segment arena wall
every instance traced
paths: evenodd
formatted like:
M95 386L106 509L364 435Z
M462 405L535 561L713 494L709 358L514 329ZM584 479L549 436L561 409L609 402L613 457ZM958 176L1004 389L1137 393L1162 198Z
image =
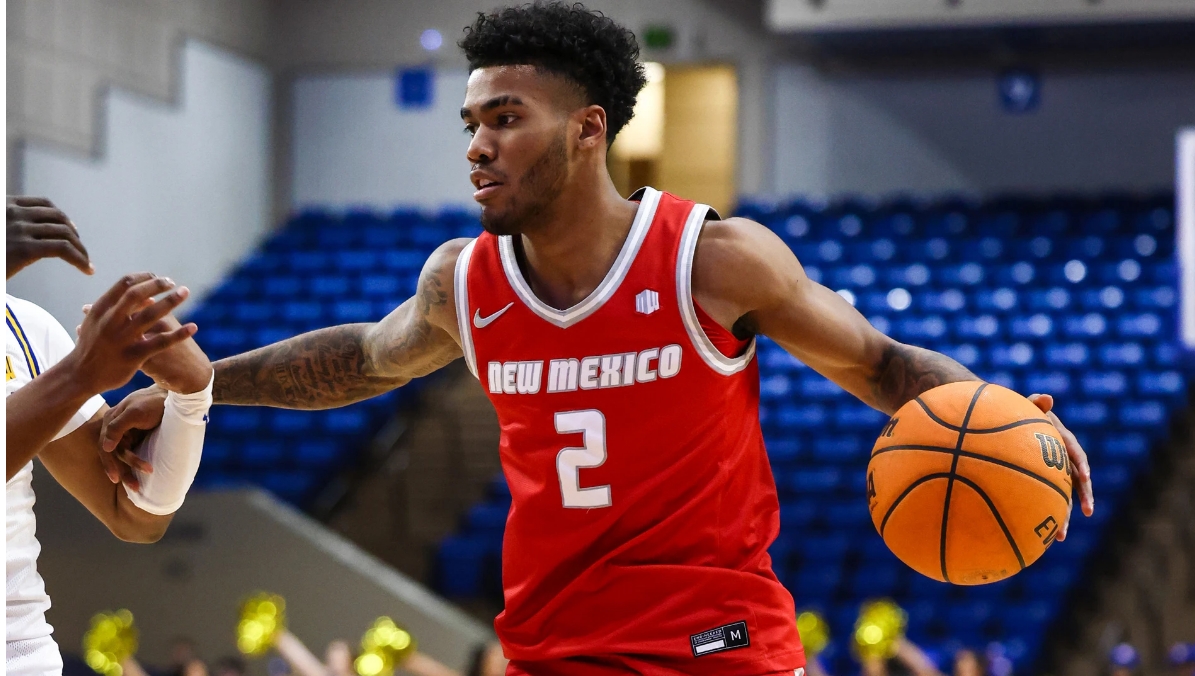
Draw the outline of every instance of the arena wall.
M119 89L108 90L105 111L105 152L95 157L37 140L25 144L22 185L25 192L49 196L76 221L97 271L89 278L58 261L40 262L9 282L9 292L41 304L70 329L78 323L82 304L93 301L124 273L146 270L168 275L200 296L221 279L270 227L270 75L263 66L211 45L191 41L183 49L180 99L176 105Z
M463 668L473 647L492 638L490 629L309 518L258 490L201 493L189 496L163 540L151 546L120 543L37 466L35 472L39 540L44 544L38 565L54 604L47 616L64 651L77 653L92 614L125 607L132 611L141 634L140 660L149 665L166 664L170 641L181 636L192 638L205 661L236 653L235 634L239 603L253 591L266 590L285 597L291 631L320 656L329 641L343 638L355 646L374 619L386 614L410 629L424 651L453 668ZM266 674L264 659L251 663L251 674Z

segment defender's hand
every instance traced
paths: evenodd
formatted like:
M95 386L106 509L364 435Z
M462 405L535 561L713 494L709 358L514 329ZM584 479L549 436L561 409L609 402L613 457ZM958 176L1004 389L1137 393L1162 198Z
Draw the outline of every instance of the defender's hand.
M75 348L63 361L69 363L80 384L91 392L101 392L117 388L127 383L141 366L152 357L190 338L198 328L192 323L169 332L146 335L148 331L184 301L190 295L186 287L175 288L174 281L149 273L135 273L122 278L94 304L78 329L79 339ZM154 302L153 297L164 293L164 297Z
M40 259L51 257L60 258L89 275L94 273L87 251L81 242L78 231L70 219L49 200L44 198L20 196L8 196L6 207L6 279L10 279L19 271Z
M204 390L212 378L213 368L207 356L192 338L187 339L151 357L142 365L141 370L153 379L157 385L163 389L181 394L190 394ZM183 325L172 315L168 314L153 325L147 333L146 337L177 331ZM91 313L92 305L84 305L83 310L84 315Z
M100 442L105 454L116 452L123 447L133 448L147 432L158 427L162 421L167 391L155 385L131 393L123 400L105 413L100 432Z
M1090 467L1087 456L1074 434L1069 431L1052 411L1053 399L1051 395L1033 394L1027 398L1043 411L1062 437L1073 470L1072 477L1079 496L1081 509L1084 515L1090 517L1094 511L1094 498ZM1057 537L1058 542L1064 540L1069 528L1071 510L1068 506L1068 515Z

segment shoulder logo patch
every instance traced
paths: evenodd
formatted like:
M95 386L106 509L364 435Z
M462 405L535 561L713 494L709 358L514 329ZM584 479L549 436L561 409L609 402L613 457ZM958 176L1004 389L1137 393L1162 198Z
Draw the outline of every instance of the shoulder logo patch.
M636 308L636 312L646 315L649 315L660 309L659 299L659 295L656 291L649 289L645 289L635 296Z
M692 652L695 658L714 653L734 649L748 647L750 643L745 621L739 621L696 634L690 636Z

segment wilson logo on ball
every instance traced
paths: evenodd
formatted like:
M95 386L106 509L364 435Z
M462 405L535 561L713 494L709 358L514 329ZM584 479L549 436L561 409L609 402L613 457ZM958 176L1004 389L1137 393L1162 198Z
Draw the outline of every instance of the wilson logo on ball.
M1065 451L1060 441L1054 437L1043 433L1035 433L1034 436L1037 440L1040 446L1043 459L1046 465L1050 467L1065 471L1069 474L1069 465Z

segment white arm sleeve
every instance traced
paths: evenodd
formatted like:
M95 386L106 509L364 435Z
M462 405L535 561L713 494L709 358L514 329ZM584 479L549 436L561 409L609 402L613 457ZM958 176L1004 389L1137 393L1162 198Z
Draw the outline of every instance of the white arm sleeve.
M167 396L161 425L150 433L137 449L137 455L152 465L153 473L135 472L141 486L136 492L125 485L126 492L131 502L143 511L157 515L172 514L180 508L198 470L208 418L207 414L212 402L213 378L203 391L188 395L182 395L172 392Z

